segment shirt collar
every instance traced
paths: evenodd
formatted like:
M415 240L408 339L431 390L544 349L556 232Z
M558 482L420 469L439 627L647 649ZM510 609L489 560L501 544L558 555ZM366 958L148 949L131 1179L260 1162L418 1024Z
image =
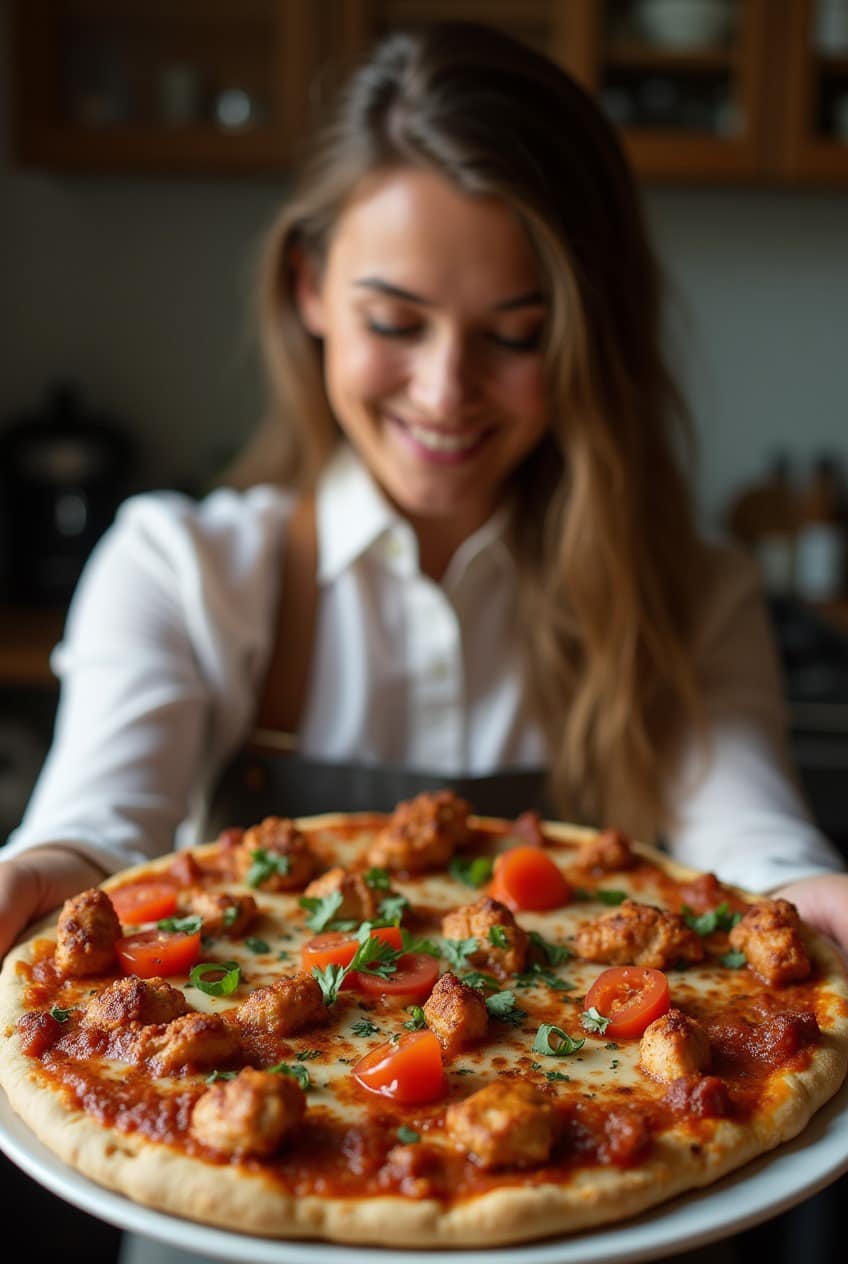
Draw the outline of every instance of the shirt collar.
M318 583L331 582L386 537L398 531L411 534L411 529L386 498L355 451L346 443L341 443L319 479L316 492L316 507L318 538ZM452 559L444 578L445 587L453 586L477 557L485 553L504 561L512 562L505 538L511 512L507 505L503 505L471 536L463 542Z
M316 492L316 508L318 539L318 582L330 582L350 566L399 521L398 516L377 486L364 465L348 444L341 444L320 477Z

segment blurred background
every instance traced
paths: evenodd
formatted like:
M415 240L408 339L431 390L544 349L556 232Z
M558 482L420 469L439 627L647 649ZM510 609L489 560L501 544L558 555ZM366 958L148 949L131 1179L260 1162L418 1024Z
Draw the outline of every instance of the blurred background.
M848 0L238 0L0 0L0 841L19 819L49 741L56 698L48 651L59 637L67 600L87 554L125 495L156 486L201 495L219 480L260 419L263 393L250 309L254 263L263 231L286 193L288 168L303 128L343 69L375 34L392 25L436 15L496 21L563 62L594 93L619 129L643 188L646 211L669 282L668 336L671 359L692 405L701 450L694 483L705 529L731 532L759 558L784 668L796 758L814 813L848 855L848 571L846 564L848 445Z

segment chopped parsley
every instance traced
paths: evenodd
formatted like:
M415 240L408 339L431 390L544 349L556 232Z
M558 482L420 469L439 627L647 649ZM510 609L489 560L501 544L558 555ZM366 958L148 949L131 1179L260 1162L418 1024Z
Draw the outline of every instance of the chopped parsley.
M180 933L190 935L196 934L201 930L202 920L197 914L183 917L171 917L157 921L157 929L170 933Z
M409 902L406 897L401 894L394 894L383 899L379 906L379 914L381 919L391 924L399 925L405 912L409 907Z
M604 1035L611 1019L602 1015L594 1006L581 1014L581 1025L585 1031Z
M398 1128L397 1137L400 1142L404 1144L413 1144L420 1141L420 1134L406 1125L402 1125Z
M448 867L450 875L456 880L472 888L478 888L488 881L492 875L493 869L493 860L487 856L470 857L454 856L450 862Z
M64 1009L59 1007L58 1005L54 1005L49 1012L51 1017L60 1024L65 1024L69 1019L73 1008Z
M467 958L477 951L479 946L477 938L472 937L461 940L445 939L442 942L442 954L454 970L460 971L465 969L467 964Z
M208 995L215 996L222 996L229 995L236 990L240 981L241 969L238 963L229 961L227 962L206 962L195 965L190 972L190 982ZM206 978L210 975L218 977Z
M495 925L489 928L488 937L490 942L496 947L502 949L507 949L509 946L509 938L505 928L500 925Z
M380 1030L379 1026L368 1019L364 1018L359 1018L353 1025L351 1029L353 1034L361 1038L365 1038L378 1033Z
M304 1092L308 1091L311 1087L311 1083L308 1069L301 1062L293 1065L284 1062L280 1062L273 1066L267 1068L268 1073L282 1074L287 1076L296 1080Z
M364 873L363 878L366 884L372 889L389 890L391 885L390 873L384 868L373 867Z
M571 958L572 954L570 950L563 945L553 943L544 939L539 932L531 930L529 934L530 941L545 957L549 965L554 966L560 965Z
M627 892L616 889L599 889L595 890L595 898L604 905L616 906L622 904L627 897Z
M318 1049L308 1049L299 1051L296 1055L296 1061L301 1062L310 1060L321 1056L322 1051Z
M340 890L336 890L323 897L313 897L301 896L298 902L300 906L308 911L309 915L306 920L309 927L317 933L324 931L343 902L343 896Z
M289 873L291 864L289 855L276 853L261 848L251 851L251 865L246 874L245 879L246 884L254 888L258 887L271 876L285 876Z
M684 904L680 910L686 924L700 936L707 936L717 931L730 931L741 919L742 913L732 913L726 901L720 904L714 909L697 916L690 907Z
M578 1051L585 1043L585 1039L575 1039L559 1027L551 1024L541 1023L538 1029L532 1048L534 1052L550 1056L568 1056Z
M426 1025L426 1021L424 1011L420 1006L411 1006L409 1010L411 1017L403 1024L405 1029L415 1031L423 1029Z
M722 965L729 969L739 969L743 967L747 964L747 959L744 952L732 950L726 954L721 959Z
M515 1005L515 997L513 991L506 990L489 995L485 1001L487 1010L490 1016L498 1021L507 1023L514 1026L520 1025L527 1016L526 1011Z
M256 937L250 937L245 940L246 947L252 952L256 954L266 953L270 952L270 947L267 942L260 938Z

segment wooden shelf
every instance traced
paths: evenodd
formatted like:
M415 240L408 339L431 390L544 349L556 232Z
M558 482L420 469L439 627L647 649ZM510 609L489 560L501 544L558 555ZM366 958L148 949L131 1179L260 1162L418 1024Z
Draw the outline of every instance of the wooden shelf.
M49 660L51 652L61 638L65 613L54 609L20 609L0 606L0 687L35 686L56 687L56 680L50 668Z

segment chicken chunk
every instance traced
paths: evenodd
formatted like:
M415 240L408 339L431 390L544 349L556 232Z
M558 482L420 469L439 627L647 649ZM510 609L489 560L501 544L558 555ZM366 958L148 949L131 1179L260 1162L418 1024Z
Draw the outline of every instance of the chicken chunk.
M290 1076L245 1067L234 1079L215 1083L198 1099L191 1113L190 1131L197 1140L221 1153L233 1156L249 1155L266 1157L274 1153L299 1127L306 1110L306 1100L303 1088Z
M628 869L633 867L636 857L632 849L630 841L621 831L611 829L599 833L582 843L578 852L575 863L579 868L588 871L609 873Z
M182 991L170 985L165 979L158 977L145 979L129 976L113 982L92 998L85 1010L83 1021L86 1025L106 1030L122 1030L131 1024L146 1025L165 1024L189 1012L189 1006Z
M640 1063L643 1070L654 1079L663 1082L669 1082L708 1070L711 1058L710 1042L706 1031L697 1021L673 1006L666 1013L649 1024L642 1036L640 1044Z
M122 935L121 924L108 895L100 888L90 888L66 901L59 915L55 959L57 970L64 976L77 977L106 973L116 964L115 944Z
M211 938L226 936L234 939L243 937L256 920L259 912L255 899L249 895L238 895L225 892L213 892L199 888L185 892L180 899L181 910L201 917L203 934Z
M449 1057L484 1037L488 1028L488 1013L484 997L480 991L462 982L453 974L449 972L441 975L424 1005L423 1010L428 1027L437 1037Z
M236 1031L221 1016L197 1012L191 1012L162 1025L142 1027L133 1042L133 1052L136 1062L147 1062L154 1075L167 1075L220 1068L240 1055L240 1044Z
M794 905L783 899L761 901L751 907L731 931L729 937L732 947L744 953L750 968L770 985L779 985L808 977L811 967L802 938L800 917Z
M319 863L307 838L289 819L268 816L261 823L246 830L235 852L237 870L247 885L271 892L300 889L311 879Z
M386 1156L384 1166L379 1170L378 1181L381 1187L396 1188L404 1197L423 1199L447 1194L449 1178L442 1155L438 1149L422 1141L411 1144L401 1144L393 1146Z
M380 833L366 855L371 866L409 873L419 873L446 866L457 847L469 842L470 834L468 824L469 804L449 790L434 793L426 792L398 805L385 828Z
M452 1140L480 1166L486 1169L510 1167L524 1168L539 1165L547 1160L556 1138L557 1120L554 1106L542 1092L526 1082L499 1080L474 1093L464 1100L448 1106L446 1113L446 1129Z
M319 984L310 974L299 972L293 976L280 978L270 985L256 990L235 1010L234 1018L239 1027L245 1029L256 1029L273 1036L287 1036L326 1021L327 1011Z
M468 962L478 968L488 970L501 978L524 969L530 936L517 923L511 910L497 900L484 896L474 903L451 911L442 919L442 934L446 939L457 940L476 939L477 948L467 955Z
M342 897L333 917L340 919L350 919L359 922L378 919L380 903L391 893L385 889L379 889L369 886L362 874L348 871L341 867L334 867L310 883L304 891L304 897L321 900L338 892Z
M704 959L704 949L699 936L688 927L681 915L628 899L614 910L580 927L575 936L575 952L582 959L616 965L632 964L657 969L665 969L679 961L694 962Z

